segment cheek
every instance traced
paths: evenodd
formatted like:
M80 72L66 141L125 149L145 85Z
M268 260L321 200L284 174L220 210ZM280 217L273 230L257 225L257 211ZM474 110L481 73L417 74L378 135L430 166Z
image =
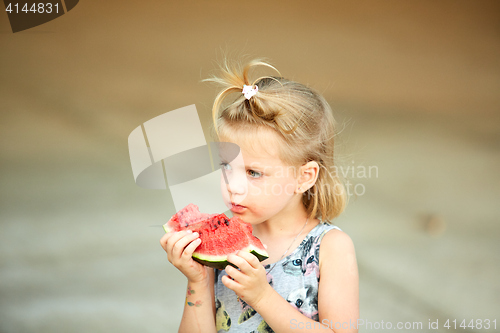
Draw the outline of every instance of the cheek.
M285 177L281 179L276 179L272 182L267 183L265 187L265 191L267 195L275 197L285 198L289 198L293 196L295 191L295 184Z
M249 181L248 184L248 193L252 196L260 196L264 194L265 194L265 183L260 181Z
M229 193L227 189L227 185L226 183L223 175L221 175L221 179L220 186L222 197L223 199L226 203L229 202Z

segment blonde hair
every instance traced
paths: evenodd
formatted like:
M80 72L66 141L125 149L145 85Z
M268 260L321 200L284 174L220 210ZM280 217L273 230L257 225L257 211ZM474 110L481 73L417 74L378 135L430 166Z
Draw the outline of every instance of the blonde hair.
M212 111L215 131L218 137L230 137L228 127L234 129L240 133L242 129L261 128L272 129L279 137L280 143L279 147L281 161L291 166L299 166L311 161L316 161L319 166L319 173L316 183L302 195L302 201L310 218L317 218L328 223L344 210L348 200L345 188L334 162L334 151L335 123L330 106L322 96L307 86L278 76L264 76L250 82L249 77L249 72L257 67L262 66L273 69L279 74L278 70L268 63L260 60L253 60L242 68L239 64L229 64L226 60L221 67L222 75L205 80L221 84L223 88L215 99ZM247 100L242 93L242 89L244 85L258 86L258 93ZM223 107L223 104L232 93L236 93L236 99Z

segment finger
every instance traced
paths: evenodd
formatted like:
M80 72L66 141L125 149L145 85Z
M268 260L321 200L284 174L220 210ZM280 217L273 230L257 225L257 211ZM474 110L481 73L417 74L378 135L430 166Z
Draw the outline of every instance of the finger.
M173 248L177 242L177 241L189 233L187 232L189 231L183 230L182 231L174 232L168 239L166 243L166 249L167 253L171 254L173 249Z
M227 275L233 279L239 282L242 282L244 279L246 275L240 271L236 268L230 265L227 265L225 269Z
M221 278L221 282L228 288L232 290L236 293L237 289L238 291L240 286L239 283L236 281L232 280L229 276L225 275Z
M178 240L177 241L173 247L172 252L173 259L174 258L181 258L182 255L187 245L197 238L200 235L196 232L194 233L188 233Z
M192 257L193 253L196 249L201 243L201 239L199 238L197 238L192 241L185 247L183 253L182 251L182 256L191 257Z
M166 244L168 240L174 233L170 232L171 233L166 233L161 237L160 241L160 245L165 249L166 249Z
M246 259L239 255L239 253L244 251L240 251L236 254L232 254L228 255L228 261L232 263L236 266L242 271L247 274L251 271L252 267L247 261Z
M256 256L249 252L243 251L239 251L237 255L244 259L246 260L246 261L252 268L257 269L262 265Z

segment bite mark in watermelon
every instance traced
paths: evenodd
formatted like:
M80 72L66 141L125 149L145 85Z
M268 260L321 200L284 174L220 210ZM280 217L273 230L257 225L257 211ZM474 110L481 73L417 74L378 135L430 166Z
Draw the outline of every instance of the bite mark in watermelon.
M201 242L193 253L193 259L201 264L218 269L224 269L227 264L233 265L227 261L227 256L240 250L252 253L261 261L268 258L268 254L260 240L252 234L253 229L252 225L243 221L239 217L234 217L230 219L224 214L214 214L200 213L198 207L193 204L189 204L174 215L163 227L166 232L171 232L184 230L188 229L199 233Z

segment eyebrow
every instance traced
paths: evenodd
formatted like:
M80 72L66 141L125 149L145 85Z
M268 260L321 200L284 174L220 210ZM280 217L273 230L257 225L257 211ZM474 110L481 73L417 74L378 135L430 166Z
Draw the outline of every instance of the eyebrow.
M265 167L253 166L254 167L250 166L245 166L246 169L265 169Z

